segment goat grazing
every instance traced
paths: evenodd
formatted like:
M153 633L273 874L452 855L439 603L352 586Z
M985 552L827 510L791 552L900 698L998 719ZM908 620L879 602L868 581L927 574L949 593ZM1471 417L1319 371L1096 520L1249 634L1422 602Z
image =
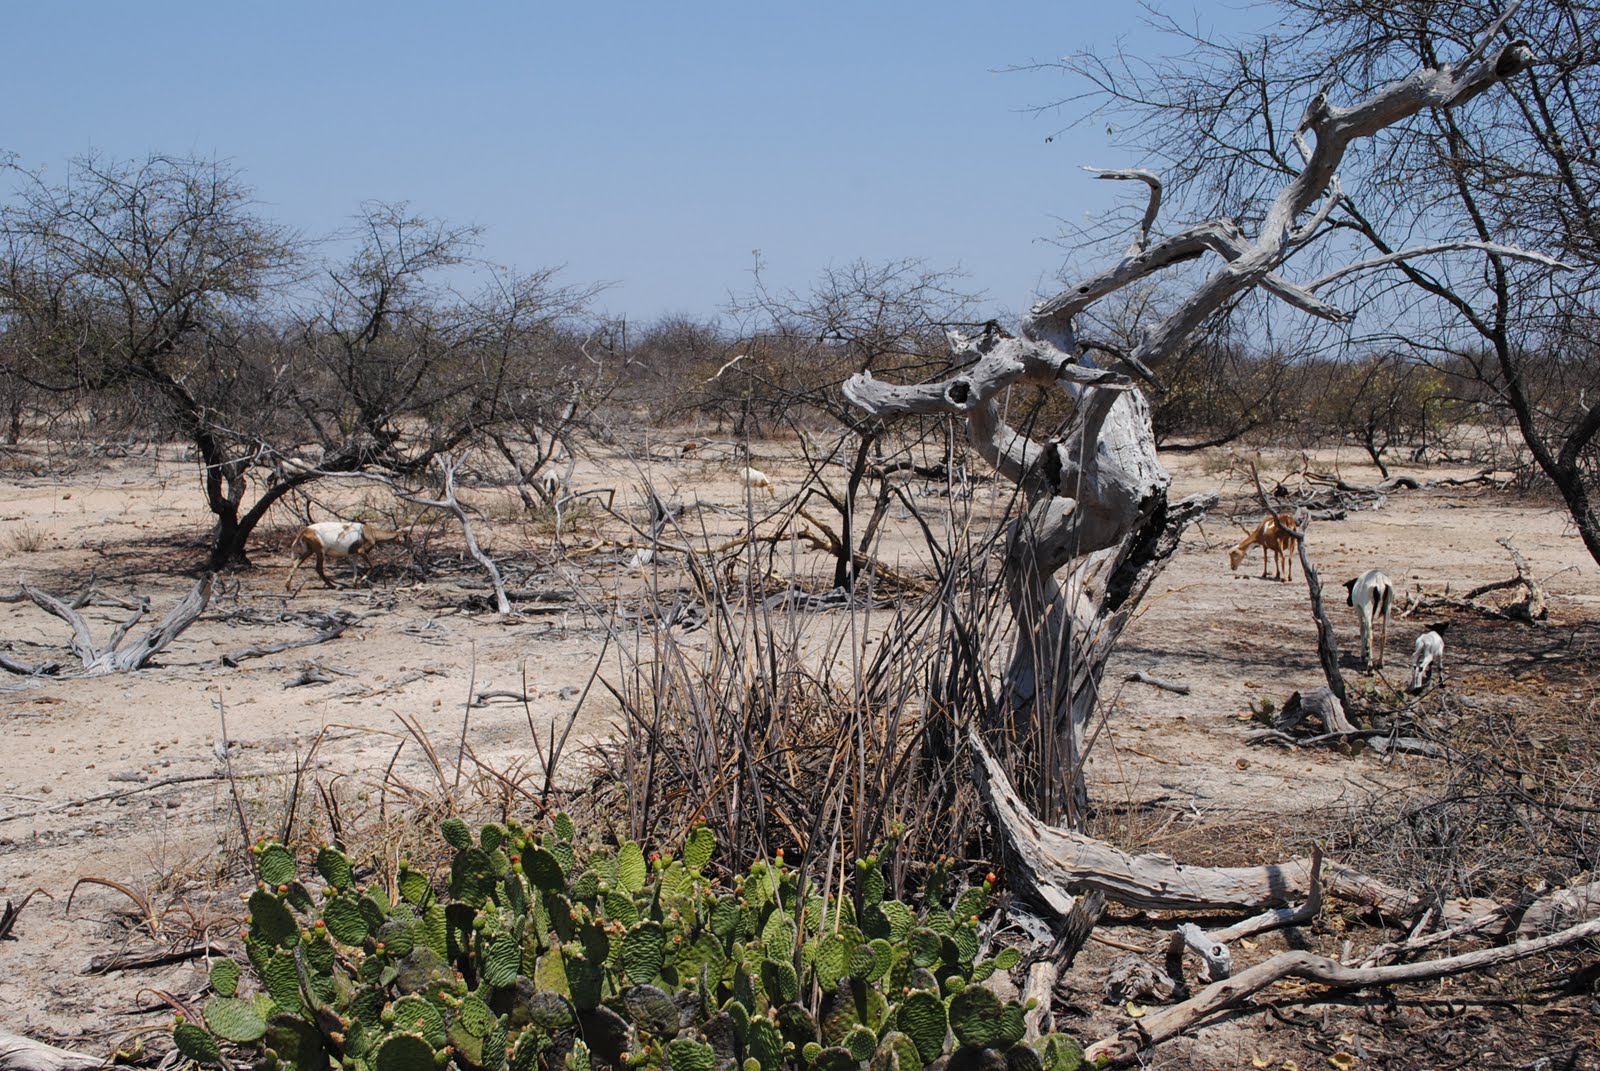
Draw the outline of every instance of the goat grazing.
M297 556L285 584L286 590L293 590L293 578L298 569L308 558L315 557L315 570L329 588L337 587L324 572L325 559L351 558L352 562L352 577L358 576L359 566L354 559L360 559L371 571L370 552L377 544L403 539L406 532L385 529L360 522L329 521L312 524L302 528L289 548Z
M764 489L770 497L776 497L777 492L775 483L768 475L760 470L748 466L743 469L742 477L744 485L751 489Z
M1345 583L1348 592L1347 603L1356 610L1361 631L1363 664L1370 669L1382 669L1388 624L1393 597L1393 586L1389 577L1379 569L1372 569ZM1376 659L1373 658L1372 631L1375 620L1381 613L1381 629Z
M1442 683L1444 676L1443 654L1444 648L1443 639L1434 627L1418 636L1414 648L1410 689L1413 694L1420 693L1431 675L1436 671Z
M1251 546L1260 546L1263 551L1263 579L1267 578L1267 561L1269 550L1274 558L1276 579L1284 580L1284 566L1287 559L1288 581L1293 580L1293 552L1295 540L1291 533L1297 529L1294 517L1288 513L1264 516L1254 530L1249 532L1242 541L1229 551L1230 567L1236 572Z

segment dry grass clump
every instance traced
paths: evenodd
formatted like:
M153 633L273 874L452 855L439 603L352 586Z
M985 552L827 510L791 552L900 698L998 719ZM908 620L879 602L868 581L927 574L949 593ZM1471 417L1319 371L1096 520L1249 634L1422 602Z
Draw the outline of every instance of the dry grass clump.
M616 816L620 832L644 842L676 843L693 824L705 821L716 830L727 866L739 868L783 848L787 858L829 873L893 840L897 846L890 870L897 887L905 883L908 866L953 852L981 853L981 822L969 778L957 769L961 722L976 705L969 696L993 678L982 662L991 652L957 640L984 630L965 626L948 593L975 589L970 558L947 559L931 596L880 601L874 578L863 578L853 594L809 595L798 580L776 585L765 548L752 541L734 562L692 554L687 570L700 586L700 614L684 615L684 601L647 585L639 598L638 629L613 637L614 663L601 676L623 713L620 737L592 750L599 769L595 806Z

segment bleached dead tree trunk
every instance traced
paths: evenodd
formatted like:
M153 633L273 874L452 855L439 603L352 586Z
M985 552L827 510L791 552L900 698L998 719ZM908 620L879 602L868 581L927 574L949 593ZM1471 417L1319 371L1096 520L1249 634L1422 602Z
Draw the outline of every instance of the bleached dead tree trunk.
M1533 55L1522 42L1485 55L1498 25L1457 64L1420 70L1350 107L1338 107L1318 93L1292 136L1305 165L1278 193L1252 239L1232 219L1208 219L1161 240L1152 235L1161 200L1161 182L1147 171L1102 172L1101 178L1142 180L1151 188L1148 208L1132 246L1116 264L1032 308L1017 338L992 324L978 336L949 335L953 365L972 367L942 383L891 385L862 372L844 384L848 399L882 420L913 414L949 414L965 419L972 444L999 475L1019 488L1024 505L1008 536L1004 581L1018 636L1006 676L1005 709L994 712L993 726L1030 745L1025 760L1033 809L1047 820L1079 825L1086 793L1081 772L1083 737L1106 661L1138 593L1116 590L1128 581L1124 568L1145 547L1146 561L1132 572L1151 578L1164 559L1147 557L1158 534L1173 532L1168 477L1157 457L1148 406L1133 377L1155 382L1153 371L1188 344L1197 329L1227 303L1257 286L1314 317L1341 322L1351 314L1314 296L1333 275L1302 286L1276 273L1292 255L1324 234L1329 214L1342 196L1336 172L1350 145L1426 108L1455 108L1529 66ZM1102 370L1085 356L1095 345L1077 338L1072 321L1093 304L1168 267L1210 254L1224 262L1148 331L1141 343ZM999 402L1013 385L1063 389L1075 402L1075 418L1046 440L1030 438L1001 420ZM1394 255L1401 258L1435 251L1425 247Z

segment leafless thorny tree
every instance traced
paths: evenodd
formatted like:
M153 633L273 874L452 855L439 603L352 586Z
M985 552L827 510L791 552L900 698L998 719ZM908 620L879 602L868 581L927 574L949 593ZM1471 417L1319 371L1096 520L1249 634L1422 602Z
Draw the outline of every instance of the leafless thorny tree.
M1279 187L1303 166L1289 132L1305 99L1328 100L1443 64L1492 42L1525 42L1527 68L1498 91L1460 100L1455 107L1421 109L1373 131L1373 150L1340 166L1341 194L1328 201L1321 254L1326 272L1306 289L1337 294L1342 306L1383 311L1342 326L1334 342L1430 366L1456 396L1484 398L1497 420L1515 428L1538 470L1556 487L1592 557L1600 558L1600 350L1596 346L1596 280L1600 278L1600 160L1591 118L1600 104L1600 60L1591 44L1600 28L1600 9L1585 0L1524 0L1500 14L1465 3L1278 0L1281 30L1243 41L1208 39L1165 23L1182 52L1165 60L1125 54L1081 54L1063 62L1068 71L1088 81L1089 116L1114 119L1120 137L1160 160L1198 213L1227 213L1249 228L1271 212ZM1567 268L1515 255L1517 246L1550 252ZM1426 259L1396 255L1419 242L1435 246Z
M1301 94L1303 112L1294 123L1274 127L1261 150L1283 163L1255 210L1242 217L1217 215L1164 236L1157 229L1164 185L1147 171L1111 172L1104 177L1144 182L1151 194L1132 244L1120 260L1033 307L1016 337L994 323L977 335L950 334L951 363L960 372L940 382L917 386L890 384L863 372L845 383L846 396L870 414L885 421L915 414L946 413L965 419L974 447L1025 499L1007 546L1005 584L1018 631L1002 702L989 718L995 737L1016 750L1011 769L1025 776L1033 809L1047 819L1080 824L1086 795L1082 771L1085 737L1104 665L1132 606L1171 550L1171 533L1192 519L1202 503L1168 503L1169 478L1158 462L1147 402L1136 384L1155 381L1159 367L1181 351L1208 320L1257 287L1305 314L1341 324L1353 315L1315 292L1349 272L1380 266L1369 260L1302 283L1279 273L1290 260L1342 233L1332 215L1348 201L1338 174L1351 147L1419 114L1456 110L1529 68L1535 54L1520 40L1492 47L1501 26L1485 24L1479 42L1415 69L1348 106L1336 104L1329 93ZM1079 338L1074 321L1095 303L1181 263L1209 256L1222 261L1151 323L1131 349ZM1074 416L1043 440L1023 434L1001 420L1000 400L1015 385L1058 388L1076 401ZM1400 263L1438 249L1432 246L1399 252L1381 264ZM1495 244L1496 255L1526 257L1549 266L1550 259ZM1099 367L1087 352L1110 349L1110 368Z

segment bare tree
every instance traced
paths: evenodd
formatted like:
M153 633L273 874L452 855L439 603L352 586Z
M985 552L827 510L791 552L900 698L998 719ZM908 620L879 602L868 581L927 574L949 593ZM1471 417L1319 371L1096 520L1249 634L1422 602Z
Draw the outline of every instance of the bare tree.
M1131 609L1175 545L1175 534L1204 503L1168 503L1169 478L1157 459L1147 402L1135 385L1184 348L1210 318L1256 287L1306 313L1341 323L1351 315L1279 273L1290 259L1328 238L1330 213L1343 201L1338 173L1351 146L1425 110L1458 108L1528 67L1533 54L1516 42L1491 51L1487 38L1451 62L1425 66L1345 107L1322 94L1311 97L1300 120L1274 135L1298 156L1248 234L1233 217L1213 217L1164 237L1157 234L1163 184L1150 172L1116 172L1107 177L1145 182L1151 194L1132 247L1115 263L1034 307L1016 337L994 323L977 335L950 334L953 364L966 370L944 381L918 386L892 385L863 372L846 382L845 395L869 413L885 421L919 413L947 413L965 418L972 443L999 475L1019 487L1024 505L1008 536L1004 577L1017 636L1006 678L1005 697L992 717L1005 738L1029 742L1036 812L1074 824L1082 819L1084 735L1104 665ZM1096 303L1171 266L1210 255L1223 262L1188 289L1109 370L1096 367L1081 351L1074 320ZM1075 401L1074 415L1047 439L1026 436L1001 420L999 404L1007 389L1019 385L1059 389ZM1071 566L1065 585L1057 576Z
M154 156L136 164L89 156L75 161L64 184L50 185L42 174L11 168L20 181L15 198L0 209L0 241L6 243L0 273L0 311L6 323L5 371L39 390L70 392L148 389L161 403L163 420L194 446L202 468L204 495L217 524L213 568L241 552L239 510L255 448L230 430L228 417L249 412L252 420L270 424L281 394L255 373L251 340L263 304L296 263L297 249L291 233L256 214L249 190L235 173L216 161Z
M1123 136L1169 162L1200 212L1227 210L1246 221L1262 218L1279 183L1299 167L1292 141L1282 136L1306 96L1347 92L1437 65L1487 39L1527 42L1530 68L1504 91L1463 101L1460 108L1417 111L1375 134L1378 149L1342 171L1343 191L1328 213L1332 249L1369 270L1326 272L1305 289L1339 294L1342 304L1382 308L1349 341L1363 349L1392 350L1457 380L1452 393L1470 393L1462 379L1481 386L1561 496L1590 554L1600 556L1600 351L1593 342L1600 323L1600 160L1592 117L1600 103L1599 9L1585 0L1524 0L1498 17L1480 5L1419 0L1280 0L1282 31L1240 44L1177 34L1185 51L1180 60L1153 63L1134 56L1077 56L1066 66L1092 81L1103 115L1116 115ZM1560 257L1561 264L1520 259L1505 246L1540 246ZM1421 242L1434 247L1426 259L1396 256L1398 249Z
M930 268L918 260L904 259L877 263L862 261L825 269L808 293L768 288L758 263L753 292L733 302L730 311L743 321L747 339L740 345L755 358L729 368L717 378L744 385L747 396L761 399L773 416L795 423L814 413L841 429L842 439L828 455L812 457L813 493L825 501L837 518L837 530L826 533L835 548L834 587L852 589L866 552L889 505L893 485L888 477L903 466L886 460L883 423L837 395L836 384L849 373L887 373L903 379L950 371L940 344L944 328L970 324L979 296L961 290L958 272ZM877 485L866 524L857 524L857 498L868 479ZM831 478L836 461L842 484Z

